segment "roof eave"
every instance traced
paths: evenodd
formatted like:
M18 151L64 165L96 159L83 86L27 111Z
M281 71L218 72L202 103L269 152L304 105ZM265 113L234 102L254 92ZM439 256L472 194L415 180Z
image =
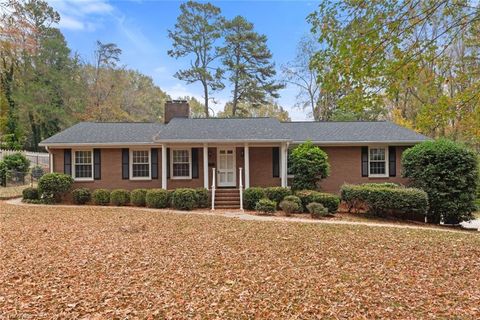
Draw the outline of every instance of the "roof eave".
M420 143L429 140L386 140L364 141L325 141L305 140L294 140L291 144L300 144L305 142L310 141L314 144L319 145L329 145L334 146L338 145L349 146L357 146L377 144L384 144L402 146L407 146Z
M96 147L109 147L132 146L132 145L139 146L154 146L159 144L152 141L153 142L117 142L87 143L70 142L54 143L43 142L39 143L40 148L41 147L89 147L87 146Z

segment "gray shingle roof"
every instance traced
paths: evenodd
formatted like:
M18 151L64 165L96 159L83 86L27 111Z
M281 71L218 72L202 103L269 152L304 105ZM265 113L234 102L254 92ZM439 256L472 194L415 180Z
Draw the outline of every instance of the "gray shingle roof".
M396 143L411 144L427 140L428 138L411 130L386 121L372 122L286 122L282 123L273 118L259 118L219 119L215 118L203 119L194 119L176 118L166 125L158 123L113 123L81 122L41 142L40 146L57 145L73 145L84 144L88 145L103 144L146 144L178 141L176 142L241 141L285 141L300 142L308 140L321 144Z
M414 143L427 140L430 138L417 133L412 130L399 126L391 122L385 121L380 121L364 122L360 121L356 122L288 122L282 123L289 133L289 137L295 142L310 140L313 142L339 143L354 142L386 142L409 143Z
M156 123L136 123L114 122L96 123L98 122L80 122L53 136L42 141L39 145L62 144L103 144L107 143L112 144L120 144L124 143L135 144L153 143L153 137L160 131L164 124Z
M206 118L198 119L174 118L161 130L156 138L157 141L187 140L190 141L214 141L218 140L243 141L286 141L290 140L288 134L282 125L277 119L271 118Z

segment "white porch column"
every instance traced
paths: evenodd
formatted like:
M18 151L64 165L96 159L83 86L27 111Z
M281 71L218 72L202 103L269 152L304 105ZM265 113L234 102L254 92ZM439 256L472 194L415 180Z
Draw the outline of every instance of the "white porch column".
M245 184L245 189L246 189L250 187L250 179L249 160L249 146L250 145L246 144L244 146L244 166ZM241 177L240 178L241 180Z
M162 145L162 160L161 164L162 176L162 189L167 189L167 169L168 171L167 164L167 147L164 143L164 145Z
M204 144L203 147L203 167L204 183L204 187L205 189L209 189L209 179L208 160L208 148L207 144Z
M284 143L281 144L280 155L281 164L280 168L281 174L280 173L281 179L281 185L282 187L286 187L287 185L287 162L286 157L286 144Z

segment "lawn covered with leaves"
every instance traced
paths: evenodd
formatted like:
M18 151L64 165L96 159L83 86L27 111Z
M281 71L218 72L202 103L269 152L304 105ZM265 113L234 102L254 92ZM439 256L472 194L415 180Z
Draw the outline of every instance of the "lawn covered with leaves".
M28 318L116 318L241 319L264 318L268 319L357 318L387 318L391 319L446 318L472 319L480 317L480 234L359 226L243 221L223 217L146 211L129 208L76 208L15 206L0 202L0 313L5 319Z

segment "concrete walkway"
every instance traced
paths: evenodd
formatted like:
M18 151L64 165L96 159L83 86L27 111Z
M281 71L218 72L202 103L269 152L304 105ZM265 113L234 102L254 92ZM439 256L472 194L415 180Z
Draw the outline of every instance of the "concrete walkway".
M245 213L239 210L214 210L216 211L206 210L183 211L168 209L157 209L138 207L117 207L84 205L80 206L74 205L54 205L32 204L23 203L19 197L15 199L8 200L4 202L12 205L23 206L54 207L77 208L77 207L84 208L108 209L114 208L120 210L136 210L180 214L192 214L218 216L248 221L268 221L273 222L296 223L322 224L341 225L355 225L373 227L383 227L405 229L427 230L445 232L466 232L461 230L448 228L421 226L402 224L369 222L351 221L325 220L321 220L290 217L264 216Z
M479 231L480 231L480 219L477 219L469 221L460 223L463 228L468 229L475 229Z

